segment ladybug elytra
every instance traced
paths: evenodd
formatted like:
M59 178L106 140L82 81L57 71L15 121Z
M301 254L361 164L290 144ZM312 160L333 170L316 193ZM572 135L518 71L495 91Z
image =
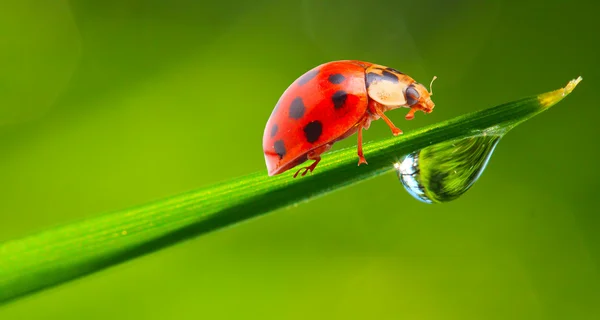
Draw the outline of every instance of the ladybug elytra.
M402 107L411 108L405 118L409 120L413 119L416 111L420 110L426 113L431 113L435 105L431 99L432 93L412 78L394 69L377 64L355 60L331 61L318 66L308 71L292 83L279 99L266 125L263 138L263 150L269 176L282 173L308 160L315 160L312 164L297 171L294 178L302 171L302 176L313 171L321 159L321 155L329 150L334 143L357 133L358 137L357 149L359 166L367 163L362 150L362 130L369 128L371 122L380 118L386 122L395 136L402 133L384 113Z

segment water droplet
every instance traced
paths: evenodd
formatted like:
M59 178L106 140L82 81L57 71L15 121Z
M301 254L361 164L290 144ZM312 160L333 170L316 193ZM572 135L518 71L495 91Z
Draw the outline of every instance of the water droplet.
M456 199L465 193L479 178L485 169L495 148L505 132L494 130L487 130L476 135L431 146L405 156L394 166L400 180L407 191L415 198L426 203L438 203L451 201Z

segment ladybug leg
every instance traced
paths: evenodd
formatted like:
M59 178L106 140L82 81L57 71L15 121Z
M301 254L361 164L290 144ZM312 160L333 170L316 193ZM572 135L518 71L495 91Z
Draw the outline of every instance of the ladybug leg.
M321 160L321 154L322 154L326 152L330 149L332 145L331 144L327 144L320 147L310 151L307 155L308 160L314 160L314 162L309 166L300 169L295 173L293 177L296 178L301 171L303 171L301 175L301 176L305 176L310 170L311 173L315 169L317 165Z
M375 106L373 108L376 114L385 121L392 131L393 135L396 136L400 134L402 134L402 130L401 130L395 126L391 120L387 117L381 109Z
M405 119L408 120L412 120L414 117L414 113L419 110L417 107L411 107L410 111L406 114Z
M359 166L364 163L364 164L368 164L364 156L362 145L362 135L363 129L364 127L362 122L361 124L359 124L358 134L357 151L359 159L358 163L358 167Z
M315 169L317 165L320 161L321 160L320 156L316 158L318 159L313 159L315 160L310 166L299 169L294 175L293 177L296 178L301 171L303 171L301 175L301 176L305 176L309 171L311 172Z

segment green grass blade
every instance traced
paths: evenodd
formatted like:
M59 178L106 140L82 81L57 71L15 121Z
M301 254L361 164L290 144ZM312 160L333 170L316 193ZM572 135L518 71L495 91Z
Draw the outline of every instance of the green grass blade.
M286 206L298 203L382 174L393 170L393 165L400 156L440 142L471 135L475 132L493 127L512 127L547 109L561 100L573 90L581 78L572 81L564 88L537 96L523 99L455 118L444 122L402 135L367 144L364 149L369 164L357 167L356 147L326 154L315 173L293 180L293 170L278 176L270 177L263 171L220 184L134 208L106 214L0 244L0 305L27 295L86 275L199 235L255 217Z

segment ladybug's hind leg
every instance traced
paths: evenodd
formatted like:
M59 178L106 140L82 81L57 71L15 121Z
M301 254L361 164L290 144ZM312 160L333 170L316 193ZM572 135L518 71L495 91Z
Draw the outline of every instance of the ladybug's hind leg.
M309 171L312 172L320 161L321 159L321 155L331 149L332 144L327 144L312 150L308 152L307 157L308 160L314 160L314 161L310 166L301 168L294 174L294 178L296 178L301 171L303 171L301 175L301 176L305 176Z

